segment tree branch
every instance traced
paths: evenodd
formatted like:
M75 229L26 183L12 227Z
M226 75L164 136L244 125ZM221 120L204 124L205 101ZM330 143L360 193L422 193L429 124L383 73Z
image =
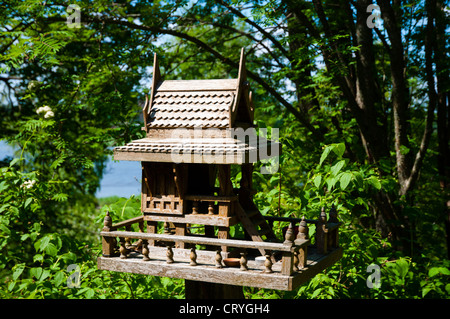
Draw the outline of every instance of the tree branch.
M171 35L188 41L195 44L199 47L210 53L220 61L234 68L238 68L240 65L229 58L224 56L207 44L198 38L173 29L165 29L153 26L139 25L126 21L101 17L84 16L84 20L101 23L120 25L128 27L132 29L147 31ZM260 85L279 102L306 128L310 131L317 140L323 140L323 134L312 125L305 116L301 113L290 103L285 99L270 85L263 79L256 74L248 70L247 71L247 76L251 78Z
M400 195L406 195L414 185L418 178L419 172L422 166L423 160L429 145L429 143L433 129L434 113L437 103L437 94L435 88L435 83L433 71L433 49L435 41L434 25L434 12L435 4L433 0L426 0L427 14L427 22L425 40L425 67L428 90L428 96L429 102L427 111L426 124L419 149L416 154L415 159L408 178L402 186L401 184Z
M240 18L241 18L247 23L258 30L260 32L268 39L280 50L283 55L289 58L289 52L285 49L281 43L274 38L271 34L267 32L257 24L244 15L242 12L226 3L225 1L221 0L215 0L217 3L225 7L231 11L234 14Z

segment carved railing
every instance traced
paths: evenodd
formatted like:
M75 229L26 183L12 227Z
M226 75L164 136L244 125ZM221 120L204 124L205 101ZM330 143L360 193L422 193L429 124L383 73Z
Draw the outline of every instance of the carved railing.
M316 227L315 242L318 254L327 254L328 251L338 247L338 229L340 224L337 219L336 209L331 208L328 221L324 209L317 220L312 220L295 218L265 217L270 222L277 221L290 223L286 231L283 243L259 242L255 241L231 239L223 239L194 236L184 236L169 234L148 233L144 232L144 220L142 216L112 225L112 218L107 214L104 221L104 226L101 233L102 239L102 249L104 257L113 257L117 247L117 238L119 242L119 248L120 258L127 259L132 251L140 251L143 262L152 260L149 247L149 241L158 241L166 245L166 263L170 264L174 262L173 246L180 242L190 245L189 263L192 267L197 265L197 250L196 245L204 245L217 248L213 254L202 255L203 261L206 257L210 259L208 263L220 268L224 267L221 251L223 246L236 248L240 251L240 271L248 270L246 249L262 249L266 251L264 266L264 273L272 273L273 255L281 253L281 274L289 276L294 272L307 267L307 261L308 247L311 243L308 235L309 231L308 224L314 223ZM133 224L139 224L139 232L130 231ZM137 240L134 244L130 244L132 239ZM119 231L120 228L125 228L125 231Z
M273 228L273 221L288 222L294 226L299 224L298 228L302 227L302 222L309 224L314 224L316 228L315 237L315 245L319 254L327 254L331 250L339 247L339 227L341 224L337 217L337 212L333 204L329 212L329 217L327 221L327 216L324 208L322 208L321 212L317 220L313 219L297 218L283 217L265 216L265 218Z

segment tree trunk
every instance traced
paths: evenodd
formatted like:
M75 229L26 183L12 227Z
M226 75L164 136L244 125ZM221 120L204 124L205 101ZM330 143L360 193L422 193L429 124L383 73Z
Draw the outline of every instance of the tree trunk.
M449 102L449 69L448 62L445 55L446 31L447 26L445 20L444 4L442 0L437 0L435 3L435 30L434 34L436 38L434 51L435 53L436 78L437 82L437 125L438 147L438 168L440 184L443 194L444 201L442 206L443 216L445 223L447 246L447 255L450 260L450 200L444 198L449 198L450 172L450 161L449 132L450 127Z

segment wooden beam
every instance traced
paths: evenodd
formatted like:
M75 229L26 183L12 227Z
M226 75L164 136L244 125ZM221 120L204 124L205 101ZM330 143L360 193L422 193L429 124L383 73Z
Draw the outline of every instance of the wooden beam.
M228 227L232 226L238 223L238 219L234 216L230 217L223 217L215 215L201 214L192 215L192 214L182 216L184 217L169 216L171 215L164 216L160 214L156 214L154 215L150 213L148 214L144 215L144 220L148 221L159 222L183 223L188 224L200 224L204 225Z
M124 231L112 231L106 232L102 231L99 235L106 237L132 238L136 239L157 240L173 242L182 241L186 243L198 244L200 245L225 246L242 248L253 249L264 249L272 251L282 251L291 252L294 246L282 244L283 243L258 242L252 241L229 239L225 240L221 239L201 237L182 236L163 234L157 234L143 233Z

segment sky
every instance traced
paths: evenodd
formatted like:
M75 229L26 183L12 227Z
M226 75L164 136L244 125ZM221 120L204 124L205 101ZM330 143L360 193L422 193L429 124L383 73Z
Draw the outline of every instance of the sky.
M101 181L100 188L97 192L96 196L99 198L112 196L129 197L132 195L140 195L141 189L141 169L140 162L132 161L114 161L110 159L107 164L103 177ZM13 156L13 148L5 143L4 141L0 141L0 160L7 156Z

